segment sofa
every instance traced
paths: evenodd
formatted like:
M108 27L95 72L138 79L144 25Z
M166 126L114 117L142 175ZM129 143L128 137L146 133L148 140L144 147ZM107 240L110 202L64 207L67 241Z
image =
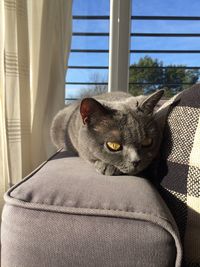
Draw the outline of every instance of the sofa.
M2 216L1 243L1 267L81 267L100 266L107 267L150 266L154 267L185 266L200 266L200 223L199 219L200 205L199 199L200 169L200 118L200 86L196 85L183 92L160 108L161 119L164 123L163 139L158 156L145 172L138 176L105 176L97 173L91 165L65 151L59 151L19 183L13 186L5 195L5 204Z

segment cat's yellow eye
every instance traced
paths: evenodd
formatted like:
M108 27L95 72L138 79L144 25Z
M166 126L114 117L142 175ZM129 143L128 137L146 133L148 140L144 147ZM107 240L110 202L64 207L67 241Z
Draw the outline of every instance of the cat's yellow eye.
M107 142L106 144L109 150L114 151L118 151L122 150L122 145L118 143L114 142Z
M149 137L145 137L147 138L143 139L142 144L142 146L147 147L152 145L153 141L153 139Z

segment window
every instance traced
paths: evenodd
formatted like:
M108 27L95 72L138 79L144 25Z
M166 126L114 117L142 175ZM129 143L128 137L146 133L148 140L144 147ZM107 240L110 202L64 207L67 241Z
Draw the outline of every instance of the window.
M129 81L129 90L133 95L148 93L157 89L165 88L166 92L166 97L169 97L199 81L200 59L200 52L199 48L200 42L200 36L199 32L200 22L200 17L198 17L198 11L199 1L184 1L180 7L180 1L174 1L172 5L170 0L164 1L160 1L154 0L150 1L144 0L135 0L132 7L131 34L130 70Z
M82 95L96 91L100 92L107 91L108 87L109 42L109 24L110 2L109 0L98 0L94 1L88 0L84 1L80 0L74 0L73 5L73 28L72 45L68 65L69 65L66 78L66 100L74 99L78 98Z
M200 40L200 35L199 31L200 23L200 17L198 17L198 0L191 1L185 0L184 5L180 11L180 1L173 2L173 6L170 0L164 1L150 0L95 0L74 0L73 5L73 29L72 48L68 64L69 66L66 78L66 99L76 99L83 95L90 93L98 93L106 91L119 90L128 91L134 95L150 93L155 90L162 88L166 88L166 97L169 97L191 85L199 81L200 71L200 52L199 48Z

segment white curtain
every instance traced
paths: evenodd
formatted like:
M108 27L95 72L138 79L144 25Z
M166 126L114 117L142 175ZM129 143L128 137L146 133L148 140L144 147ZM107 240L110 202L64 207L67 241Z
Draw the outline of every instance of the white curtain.
M65 67L67 62L67 57L69 53L71 37L71 0L1 0L0 3L0 210L3 204L3 195L9 186L19 181L53 153L54 149L50 142L49 130L52 119L56 112L64 106Z

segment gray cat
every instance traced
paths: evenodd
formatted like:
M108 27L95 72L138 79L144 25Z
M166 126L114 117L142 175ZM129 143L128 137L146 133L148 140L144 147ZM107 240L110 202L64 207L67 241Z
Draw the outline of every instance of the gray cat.
M98 172L107 175L129 174L134 175L146 168L151 162L158 152L161 137L159 128L156 121L156 117L153 111L155 106L162 96L164 91L160 90L149 96L142 96L134 97L128 93L118 92L108 93L90 98L85 98L81 101L71 104L59 112L55 117L52 123L51 132L51 137L53 142L57 148L63 148L77 153L85 160L93 164Z

